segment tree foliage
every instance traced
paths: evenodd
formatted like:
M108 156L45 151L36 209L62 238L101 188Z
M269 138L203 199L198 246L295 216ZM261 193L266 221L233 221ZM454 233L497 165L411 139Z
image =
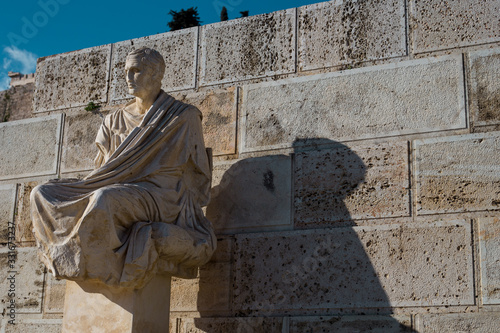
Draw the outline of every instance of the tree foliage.
M197 9L197 7L191 7L185 10L183 8L179 11L170 10L168 14L172 16L172 20L167 24L171 31L179 30L182 29L196 26L200 26L201 23Z
M249 11L247 10L245 11L240 11L241 17L240 15L241 19L243 17L248 17L249 15Z
M228 20L228 16L227 9L225 6L223 6L220 14L220 21L226 21Z

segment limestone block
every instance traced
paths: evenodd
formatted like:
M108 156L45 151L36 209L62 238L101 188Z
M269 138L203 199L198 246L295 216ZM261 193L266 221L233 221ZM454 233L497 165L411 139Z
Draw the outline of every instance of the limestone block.
M414 145L416 165L415 169L417 204L417 215L450 212L457 212L500 209L500 176L498 169L500 162L500 156L497 151L500 146L500 132L472 134L420 140L416 140Z
M370 227L322 229L289 232L242 234L236 235L234 285L234 311L247 310L279 311L283 309L304 309L420 306L455 305L474 305L474 290L470 224L464 221L439 222L406 225L396 224L392 220L392 224Z
M483 304L500 304L500 230L500 218L483 218L479 219L479 239L480 249L481 283L481 291Z
M31 216L30 203L30 198L31 190L42 182L35 182L20 183L18 194L17 205L17 214L15 219L16 235L16 241L20 243L29 242L35 242L35 238L32 230L33 228Z
M85 170L92 170L94 167L94 160L98 151L95 141L96 136L103 119L98 115L89 112L87 113L66 116L65 121L65 127L63 139L63 144L61 166L61 172L73 172Z
M322 68L344 64L406 55L405 12L404 1L396 0L377 1L372 0L368 1L335 1L323 2L298 8L298 46L299 68L303 70Z
M229 263L210 263L201 267L199 271L199 276L195 279L190 279L172 278L170 311L194 311L215 313L230 310L230 295L231 285L230 277L231 267Z
M165 75L162 82L162 89L168 92L171 91L195 88L196 63L198 32L198 27L192 28L134 39L113 44L113 53L111 63L111 79L110 96L113 101L134 97L127 94L127 85L125 79L125 63L127 54L133 50L146 46L154 49L161 53L165 60Z
M234 239L231 237L226 237L228 236L224 237L217 237L217 248L215 252L214 252L210 261L211 262L230 262L232 254L233 248Z
M62 326L62 320L58 319L23 319L17 320L15 325L8 324L6 318L3 321L4 330L1 332L8 333L26 333L30 332L43 333L60 333Z
M201 27L201 52L200 85L208 85L287 73L295 72L295 51L296 27L295 9L289 9L268 14L259 15L223 22L206 25Z
M345 72L337 72L248 85L243 88L243 100L240 127L242 131L241 152L249 151L289 147L297 140L311 138L335 139L339 141L382 137L405 134L462 128L466 126L462 61L460 56L445 56L447 57L430 58L349 70Z
M289 156L281 155L273 155L261 157L244 159L239 161L214 165L211 198L206 211L207 216L219 233L228 233L252 230L252 231L291 228L291 161Z
M63 313L64 307L64 303L66 287L66 280L58 280L53 277L52 274L46 274L46 287L44 305L44 313Z
M312 317L294 317L290 318L290 326L289 333L302 333L306 332L310 333L331 332L345 333L360 332L387 333L413 332L411 329L411 318L408 316L365 316L334 316Z
M0 249L0 261L3 268L0 272L0 294L1 308L6 312L10 311L6 308L10 303L9 290L13 288L16 309L16 313L41 313L42 297L44 281L44 268L37 258L36 248L21 248L17 249L17 256L10 257L8 248ZM7 280L14 275L12 282Z
M280 333L285 332L284 328L285 324L283 318L277 317L268 318L260 317L249 317L243 318L239 317L227 318L222 318L182 318L180 326L179 333L201 333L224 332L230 332L241 333L245 332L260 333Z
M294 167L294 212L295 226L305 226L309 223L318 222L330 222L344 220L374 218L397 216L408 216L410 210L408 170L408 146L406 141L391 143L350 146L340 145L336 148L301 152L296 153Z
M53 115L49 116L22 120L10 123L0 123L0 180L16 178L40 176L45 175L55 175L57 172L57 166L59 155L60 135L61 131L62 115Z
M213 156L232 154L236 153L236 132L237 110L237 95L235 87L231 88L184 94L173 94L174 98L193 105L199 108L203 115L202 125L204 134L205 146L213 149Z
M471 111L475 125L485 125L500 122L500 48L490 50L484 50L470 53L469 57L470 77L470 85L469 98Z
M107 102L108 77L108 73L111 50L110 45L105 45L72 52L59 54L38 59L35 82L34 112L41 112L87 105L90 101L99 102Z
M471 333L497 333L500 325L500 312L485 312L483 313L462 313L440 314L433 314L419 315L417 320L418 324L417 328L420 333L440 333L444 332Z
M15 204L16 196L16 185L0 185L0 243L7 243L9 240L9 227L13 227L14 217ZM14 231L12 228L10 231Z

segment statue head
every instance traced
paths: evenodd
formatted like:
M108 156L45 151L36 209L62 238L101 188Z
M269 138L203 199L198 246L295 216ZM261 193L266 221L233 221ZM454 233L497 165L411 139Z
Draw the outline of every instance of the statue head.
M127 55L125 68L127 85L128 85L129 93L137 97L141 97L143 98L149 94L157 94L161 88L161 83L165 70L165 63L161 54L152 48L142 47L131 52Z

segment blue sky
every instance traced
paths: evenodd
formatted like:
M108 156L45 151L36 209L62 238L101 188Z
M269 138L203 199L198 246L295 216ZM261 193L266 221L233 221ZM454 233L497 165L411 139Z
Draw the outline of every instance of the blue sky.
M10 80L7 75L7 71L16 71L24 73L31 73L35 71L36 59L40 57L136 38L168 31L167 23L171 18L169 11L197 7L203 25L220 21L220 11L223 5L228 9L229 20L240 16L240 11L249 10L250 15L254 15L321 2L317 0L215 0L206 1L136 0L107 1L103 0L19 0L3 2L0 14L0 90L8 89Z

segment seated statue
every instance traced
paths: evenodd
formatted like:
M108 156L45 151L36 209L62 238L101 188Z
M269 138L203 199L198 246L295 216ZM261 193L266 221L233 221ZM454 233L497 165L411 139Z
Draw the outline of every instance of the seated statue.
M191 278L196 276L197 268L209 260L216 247L216 240L211 222L205 218L202 208L208 203L211 180L211 171L202 133L201 112L194 106L180 102L161 90L161 82L165 69L164 59L156 50L141 48L127 55L125 70L129 93L137 97L122 109L106 116L96 138L99 153L96 158L96 169L82 180L72 179L52 180L33 189L31 196L31 209L34 231L41 259L55 277L76 281L90 280L127 288L142 288L156 273Z

